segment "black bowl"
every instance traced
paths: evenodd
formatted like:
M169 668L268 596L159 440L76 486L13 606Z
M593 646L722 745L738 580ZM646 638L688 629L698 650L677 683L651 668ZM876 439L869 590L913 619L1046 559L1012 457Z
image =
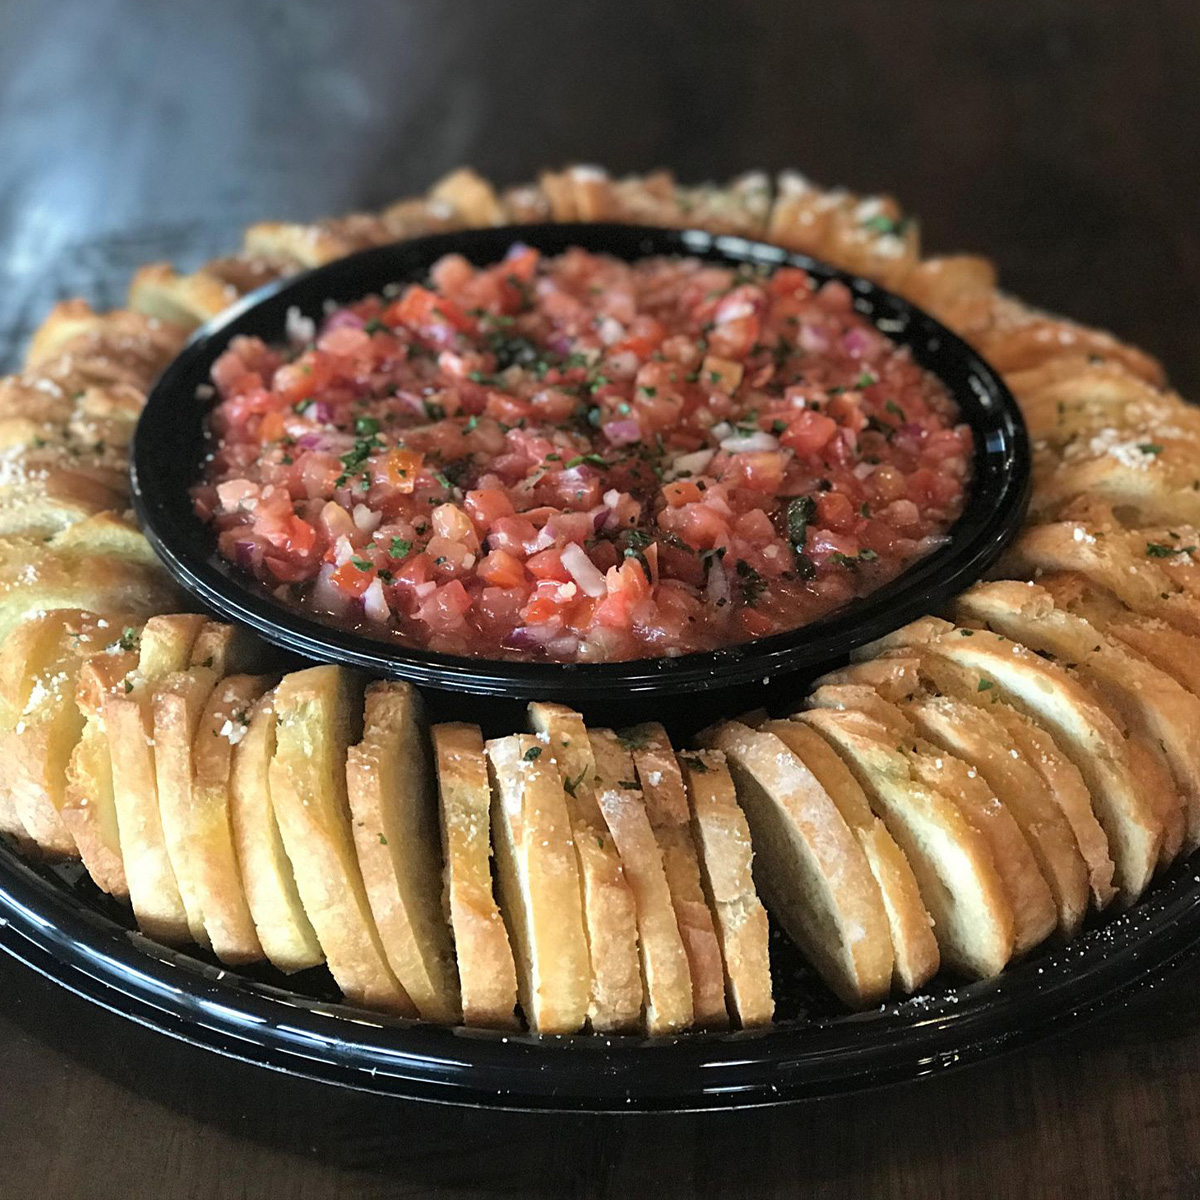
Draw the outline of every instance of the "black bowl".
M135 509L152 544L174 576L208 607L302 657L342 663L448 692L520 699L564 699L585 710L659 702L667 696L703 691L711 704L733 703L732 692L758 691L768 680L810 678L841 660L854 648L928 612L978 578L1017 531L1023 518L1030 485L1029 449L1017 405L999 377L968 345L928 315L869 281L767 244L699 231L602 224L556 224L482 229L429 237L367 251L261 289L197 332L152 390L134 438L132 480ZM479 266L500 260L515 240L553 255L574 246L631 260L651 255L688 255L714 262L801 266L818 280L840 279L852 289L856 309L946 384L975 436L974 474L964 512L951 530L948 542L872 594L799 629L718 651L604 664L549 664L456 656L406 648L310 618L279 603L250 576L218 556L213 531L193 513L189 495L206 451L205 422L210 367L234 336L245 334L281 341L289 308L319 320L327 302L349 303L393 283L420 280L439 257L457 251Z

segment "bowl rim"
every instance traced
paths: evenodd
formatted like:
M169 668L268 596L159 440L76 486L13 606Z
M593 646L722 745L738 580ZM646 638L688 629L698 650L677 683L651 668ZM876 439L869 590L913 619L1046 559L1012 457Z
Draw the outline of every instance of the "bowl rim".
M549 223L469 229L403 241L370 249L265 285L195 331L152 388L132 439L130 476L134 509L149 542L174 578L207 607L303 658L352 666L439 690L522 699L618 700L626 694L677 694L698 688L737 686L818 669L927 612L980 577L1020 529L1032 485L1029 440L1016 402L1001 378L973 348L923 310L865 278L763 241L700 230L603 223ZM800 628L713 651L603 663L554 663L451 655L403 646L315 619L272 598L266 588L216 554L213 532L193 511L179 474L186 463L195 482L207 403L197 403L197 389L208 385L208 367L233 336L264 325L283 333L288 308L318 318L328 302L346 303L396 282L416 282L439 256L456 251L478 264L499 261L515 241L555 254L573 246L630 260L653 255L696 256L710 261L800 267L821 281L840 280L850 288L857 311L943 381L975 434L974 472L962 514L948 532L947 542L874 591ZM192 453L180 451L180 438L190 439Z

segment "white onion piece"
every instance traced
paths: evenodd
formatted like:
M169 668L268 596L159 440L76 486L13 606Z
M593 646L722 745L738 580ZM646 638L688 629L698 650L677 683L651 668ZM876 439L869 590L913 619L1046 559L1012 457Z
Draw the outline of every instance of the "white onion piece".
M363 601L364 613L367 618L378 623L386 623L390 617L390 610L384 595L382 582L377 576L371 583L363 594Z
M531 554L551 547L555 545L555 537L548 527L543 527L531 544L527 548L527 553Z
M946 544L951 540L949 534L933 534L922 538L917 544L917 552L921 555L926 555L938 548Z
M604 504L610 509L615 508L621 499L623 494L613 487L603 494Z
M737 434L721 439L720 448L732 453L769 451L778 449L780 443L776 437L764 431L759 431L748 434Z
M415 595L420 599L424 600L436 589L437 585L435 581L428 581L414 586L413 590Z
M868 478L877 468L878 464L862 462L855 465L852 472L855 477L860 480Z
M734 428L728 421L723 421L712 426L711 430L711 434L719 439L727 437L733 434Z
M727 574L721 560L714 556L710 564L706 588L706 598L709 604L714 606L718 605L721 601L728 602L731 596L731 591Z
M382 513L371 509L364 505L358 503L353 510L353 518L355 526L360 530L367 533L375 532L382 520Z
M607 595L607 587L603 575L577 543L570 543L561 552L561 559L564 567L583 591L589 596L595 598Z
M716 453L715 449L703 449L676 457L671 463L667 471L667 475L674 478L684 474L694 475L703 472L710 464Z
M619 351L607 356L605 360L605 371L608 376L615 378L632 378L638 371L640 363L636 355L631 351Z
M347 605L346 597L332 584L331 578L335 568L333 564L327 563L322 566L312 589L311 598L314 606L323 611L336 615L343 613Z
M342 565L355 555L355 550L347 537L343 535L337 538L335 544L335 563L338 567Z

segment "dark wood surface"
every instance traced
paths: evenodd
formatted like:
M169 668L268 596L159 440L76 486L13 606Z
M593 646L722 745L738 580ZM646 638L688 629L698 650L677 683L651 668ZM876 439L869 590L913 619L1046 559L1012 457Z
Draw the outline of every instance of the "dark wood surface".
M1111 329L1161 356L1184 394L1200 394L1200 9L1193 3L1119 4L835 0L801 4L430 0L422 3L193 0L0 1L0 365L14 363L21 339L55 298L76 294L115 304L135 264L167 256L187 266L234 245L245 222L374 206L416 190L463 161L506 183L529 177L542 165L591 159L622 172L669 164L686 180L795 165L818 181L892 192L922 218L927 248L991 254L1007 286L1026 299ZM625 1121L462 1113L376 1103L290 1081L176 1045L84 1005L8 961L0 961L0 1197L620 1196L1157 1197L1200 1195L1200 1019L1195 1001L1200 972L1190 967L1093 1025L1008 1058L904 1088L774 1112Z

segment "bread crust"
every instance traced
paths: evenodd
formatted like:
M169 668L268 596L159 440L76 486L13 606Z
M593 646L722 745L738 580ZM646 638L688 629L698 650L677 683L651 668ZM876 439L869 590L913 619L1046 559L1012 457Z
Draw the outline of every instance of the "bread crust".
M507 930L494 896L490 865L491 853L490 820L491 795L482 736L477 726L461 723L435 725L431 732L438 785L441 841L445 866L445 898L454 939L464 1021L469 1026L505 1029L516 1028L517 981L515 964Z

